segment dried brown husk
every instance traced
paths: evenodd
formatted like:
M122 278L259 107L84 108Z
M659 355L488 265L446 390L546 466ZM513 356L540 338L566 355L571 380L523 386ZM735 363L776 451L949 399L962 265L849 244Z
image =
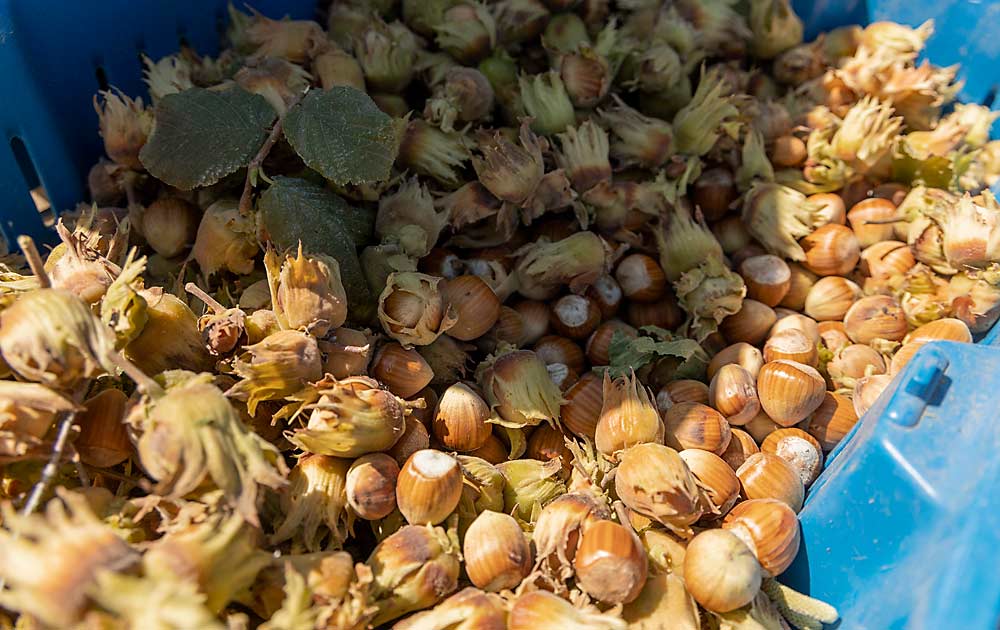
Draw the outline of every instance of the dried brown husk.
M494 91L488 79L478 69L456 66L445 71L444 83L438 84L432 96L425 105L424 114L425 118L439 122L443 131L453 131L456 123L465 123L474 122L488 117L494 108Z
M199 318L198 323L206 349L214 356L226 355L235 350L249 341L247 318L245 312L239 308L229 308L221 311L207 314Z
M211 481L248 522L258 524L257 501L261 486L279 488L285 484L286 466L277 449L247 427L221 390L212 384L213 375L169 370L158 379L164 389L141 397L130 411L127 420L138 435L137 448L142 467L156 482L153 492L169 499L180 499L199 490L207 480Z
M477 181L473 181L465 184L456 190L442 197L435 202L435 206L442 209L450 225L456 230L464 231L467 227L495 217L499 220L499 215L506 204L494 196L487 188ZM513 225L506 226L501 232L512 232L516 225L516 215L508 211L505 215L513 215Z
M549 172L544 175L531 195L524 201L521 213L522 224L529 225L543 215L550 212L555 213L571 207L576 198L576 194L566 172L561 168ZM586 228L587 223L583 220L582 225Z
M951 308L953 316L965 322L972 333L983 333L990 329L1000 316L1000 265L995 263L985 270L967 270L955 275L950 279L946 293L951 302Z
M416 349L433 371L434 375L431 381L431 385L449 385L465 378L471 359L469 352L475 348L471 345L457 340L447 335L442 335L429 345L420 346Z
M378 608L378 612L372 621L373 625L378 626L413 611L431 607L439 602L456 589L460 568L458 542L440 527L415 526L407 525L378 544L366 562L373 572L372 603Z
M675 533L687 537L692 534L691 526L707 511L711 511L710 504L703 495L697 481L677 452L672 448L658 444L641 444L623 451L615 479L615 485L618 496L627 507L659 522Z
M45 449L45 437L53 423L60 414L71 412L79 408L74 402L46 386L34 383L24 383L5 380L0 380L0 461L8 461L28 456L43 457L48 453Z
M588 490L580 490L558 497L546 505L539 513L534 525L532 536L536 551L535 569L536 573L534 577L553 588L565 589L567 582L573 575L574 571L572 562L583 530L593 521L611 519L611 513L605 497Z
M255 57L280 57L295 63L302 63L308 61L328 45L326 34L320 25L310 20L271 19L251 9L251 15L246 21L240 41L253 51Z
M513 142L500 132L491 135L484 135L479 139L478 150L482 157L473 155L473 166L480 181L490 192L500 199L516 204L521 204L534 192L544 173L544 165L542 157L542 146L538 138L531 130L526 120L521 125L518 135L519 144Z
M996 261L1000 261L1000 208L990 191L984 191L981 205L974 202L969 194L964 195L947 215L942 227L942 248L945 258L952 267L959 269L985 267Z
M321 560L317 566L309 570L306 579L315 599L322 603L317 620L317 626L339 630L362 630L369 627L369 623L377 611L371 600L373 577L371 568L362 563L355 563L350 555L344 552L337 552Z
M457 318L453 306L444 303L438 286L443 278L415 272L397 272L389 275L379 299L378 316L386 333L407 347L430 344L442 334L455 325Z
M105 151L109 157L117 163L132 169L141 170L143 166L139 160L139 153L152 130L154 119L152 109L144 107L142 98L131 99L116 87L98 92L103 98L103 103L99 102L97 94L93 98L93 106L99 118L100 134L104 142Z
M130 238L135 228L131 214L121 208L99 207L92 205L80 204L76 211L63 214L60 218L72 230L73 238L82 245L84 250L92 255L101 255L114 265L119 265L129 246ZM46 262L45 270L51 273L50 260L54 263L62 254L55 254L61 248L65 254L66 243L60 243L53 250Z
M54 249L47 260L45 267L54 288L66 290L76 295L89 304L94 304L101 300L108 288L120 271L119 267L91 245L91 239L87 239L85 233L71 232L61 219L55 228L62 242L61 247Z
M277 113L284 115L289 107L294 104L299 96L312 83L312 77L304 68L285 60L273 57L249 58L233 77L233 81L246 91L262 96Z

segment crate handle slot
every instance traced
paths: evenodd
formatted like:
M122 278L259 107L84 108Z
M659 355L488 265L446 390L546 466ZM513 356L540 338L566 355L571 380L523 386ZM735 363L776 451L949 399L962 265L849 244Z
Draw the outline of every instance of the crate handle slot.
M10 155L17 166L17 171L21 177L21 181L16 181L16 175L10 185L21 188L23 194L30 198L30 204L25 204L26 209L32 207L37 211L41 223L47 228L54 225L56 217L50 201L50 197L41 180L38 170L25 142L20 136L12 136L9 141ZM8 221L6 227L10 229L26 231L26 226L22 224L15 224ZM16 238L19 234L9 233L5 236L10 239Z
M939 399L947 380L945 373L950 363L946 355L932 344L921 349L913 359L902 377L902 382L893 394L887 405L885 415L888 420L896 425L909 428L917 425L925 408Z

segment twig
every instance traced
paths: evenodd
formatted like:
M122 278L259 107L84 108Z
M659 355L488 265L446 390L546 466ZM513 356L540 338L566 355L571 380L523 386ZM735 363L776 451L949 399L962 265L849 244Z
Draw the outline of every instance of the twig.
M21 513L25 516L31 515L37 508L42 496L57 473L59 462L67 445L68 437L76 416L76 412L68 412L60 423L57 435L51 454L42 471L40 479L34 486Z
M39 481L34 485L20 513L24 516L29 516L34 513L40 503L42 498L58 471L59 462L67 445L70 432L75 421L76 411L69 411L59 425L57 436L48 460L42 470ZM0 578L0 592L6 588L6 578ZM16 540L19 536L20 532L15 531L11 537ZM78 472L82 471L78 466Z
M264 161L282 134L283 122L283 116L279 116L272 128L266 140L257 153L247 166L247 174L239 205L239 211L242 216L249 216L252 212L251 200L253 188L252 180L255 172L261 168ZM301 99L304 93L288 104L286 111L292 109Z
M24 254L32 272L38 279L41 288L47 288L51 287L51 282L44 268L44 264L32 238L29 236L23 235L18 237L18 244Z
M188 282L184 287L186 291L202 301L217 314L221 314L226 310L224 306L193 282Z
M125 484L130 487L134 487L138 485L137 480L131 478L126 475L116 472L112 470L104 469L84 464L83 467L92 471L96 475L113 479L117 481L121 484Z

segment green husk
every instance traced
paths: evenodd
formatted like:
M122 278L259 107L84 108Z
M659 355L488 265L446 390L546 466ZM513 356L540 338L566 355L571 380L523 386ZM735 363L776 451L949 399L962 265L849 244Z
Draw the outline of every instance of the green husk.
M576 118L572 103L558 72L551 71L530 77L520 76L519 81L520 95L523 107L528 116L532 118L531 127L536 133L547 135L563 132L569 126L575 124Z
M524 459L513 460L501 463L495 467L503 476L505 481L503 493L504 497L504 511L527 523L535 522L541 509L552 500L566 492L566 486L559 476L562 469L562 462L557 458L543 462L538 460Z
M674 138L678 152L690 155L701 156L709 152L723 133L734 134L740 125L737 119L739 111L733 103L733 97L724 95L725 83L723 77L716 71L703 72L692 100L675 115L673 122Z
M339 548L347 538L352 529L354 518L347 505L346 478L352 460L307 453L300 458L288 477L289 485L282 491L281 498L283 517L271 539L271 544L278 544L287 540L303 545L306 550L313 552L325 549Z
M788 0L750 0L750 8L749 25L753 35L751 42L752 52L761 59L772 59L782 52L802 43L804 28L803 23L792 8Z
M322 376L321 356L315 338L297 330L283 330L270 335L257 344L246 346L234 365L234 371L242 379L226 392L227 396L246 401L249 413L254 416L259 402L284 399L304 389L308 383L318 381Z
M498 414L490 421L514 429L537 425L544 421L555 427L559 425L560 406L564 401L558 388L552 380L544 364L533 351L514 350L498 354L488 358L477 368L476 378L490 407Z
M684 204L678 204L670 216L667 224L654 231L660 256L660 264L669 280L676 281L684 274L693 269L707 259L721 259L723 255L721 246L702 218L693 217Z
M115 336L78 297L64 290L47 288L23 293L9 306L0 313L0 350L7 365L25 379L40 382L52 388L69 390L84 380L105 372L116 373L116 368L108 357L114 352Z
M315 385L315 402L308 402L302 409L311 411L306 427L287 433L287 439L306 452L336 457L355 458L368 453L388 450L399 440L405 429L405 409L404 402L380 386L378 382L368 377L360 376L337 380L328 376Z
M746 287L741 277L716 258L708 258L704 263L682 275L674 285L679 304L689 316L682 328L684 334L701 342L718 329L719 323L728 316L737 313L742 307L743 299L746 295Z
M808 202L804 194L778 183L758 182L751 187L745 198L742 213L742 219L747 229L769 252L791 260L800 261L805 259L805 253L797 241L810 233L822 224L821 207L817 204Z
M258 524L257 500L261 485L277 489L285 484L286 467L277 449L245 425L229 401L213 383L211 374L197 374L178 370L163 373L158 380L164 390L143 396L126 419L139 434L137 448L141 465L157 483L153 492L168 498L179 499L196 491L209 479L248 522Z

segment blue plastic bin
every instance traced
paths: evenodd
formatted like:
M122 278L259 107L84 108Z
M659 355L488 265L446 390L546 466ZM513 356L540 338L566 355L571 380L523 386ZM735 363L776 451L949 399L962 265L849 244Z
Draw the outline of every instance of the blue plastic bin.
M838 606L844 629L996 630L1000 613L1000 522L995 495L1000 486L1000 353L989 347L1000 335L996 328L977 346L943 343L927 344L841 446L812 490L801 516L803 545L797 561L781 580ZM156 58L174 51L182 40L201 52L215 53L226 18L224 0L114 0L63 2L0 0L0 124L6 145L0 147L0 232L9 239L23 232L44 241L51 241L27 192L42 183L56 209L71 208L85 196L85 174L101 150L91 98L97 89L109 83L132 95L145 93L138 53ZM834 26L888 19L915 25L934 17L938 26L926 55L938 65L963 64L964 101L991 102L1000 70L1000 2L985 0L923 2L802 0L793 3L807 25L807 38ZM315 15L315 0L254 0L251 4L267 15L309 18Z

